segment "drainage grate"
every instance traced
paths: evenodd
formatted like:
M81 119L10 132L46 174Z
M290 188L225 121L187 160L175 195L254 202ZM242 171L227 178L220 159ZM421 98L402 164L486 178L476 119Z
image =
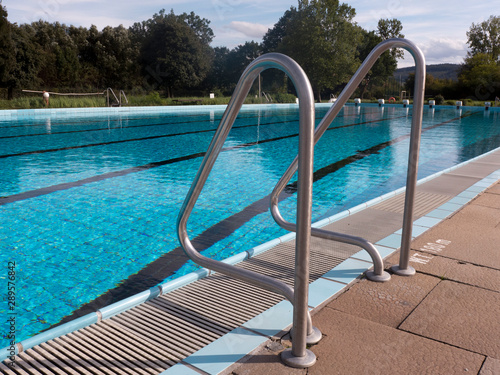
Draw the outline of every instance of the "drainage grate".
M10 368L8 360L0 365L0 374L30 375L39 374L89 374L93 375L108 374L158 374L283 300L282 296L221 274L214 274L140 305L111 318L29 349L17 356L15 369ZM271 276L293 286L294 279L295 243L291 241L279 245L236 266ZM312 239L311 250L310 282L316 280L345 259L323 249L329 241Z
M414 219L421 217L450 200L452 197L448 195L437 194L422 192L416 192L414 206ZM404 206L405 194L399 194L398 196L373 206L372 208L380 210L398 213L404 213Z

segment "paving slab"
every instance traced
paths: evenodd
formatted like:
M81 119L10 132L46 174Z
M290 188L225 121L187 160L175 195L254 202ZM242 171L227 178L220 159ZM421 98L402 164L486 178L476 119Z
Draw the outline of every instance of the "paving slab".
M497 151L481 157L481 162L486 163L493 163L500 164L500 153ZM498 168L500 168L499 166Z
M403 215L397 213L384 211L373 208L368 208L360 212L351 215L341 221L335 222L324 227L324 229L361 237L371 242L375 242L401 228L403 220ZM385 223L381 227L380 223Z
M489 357L487 357L485 362L482 367L480 372L479 375L496 375L500 374L500 360Z
M484 178L484 176L494 172L500 168L497 163L486 162L478 161L474 161L454 170L449 172L449 175L455 175L473 177L480 178L478 179Z
M500 270L493 269L488 267L480 266L458 260L440 256L429 252L419 251L410 251L410 264L416 271L435 276L441 279L447 279L495 291L500 292ZM389 266L399 264L399 251L385 260L385 264Z
M500 300L500 293L445 280L439 283L436 287L402 324L400 329L462 348L496 358L500 358L500 326L499 322Z
M280 354L285 348L283 345L278 342L272 342L270 341L254 352L249 354L244 360L248 360L243 365L237 364L222 374L241 375L256 375L254 374L265 375L287 374L294 375L306 375L309 371L306 369L298 369L285 366L281 361Z
M496 269L500 269L500 253L498 250L500 242L500 232L497 227L500 223L500 210L474 204L469 204L462 210L448 219L444 220L437 226L426 232L413 241L411 246L413 250L422 251L426 251L459 260ZM444 248L432 245L437 243L437 241L451 242Z
M481 194L477 199L472 202L472 204L474 204L488 207L493 208L500 209L500 199L498 199L498 194L492 194L488 192L488 193ZM496 186L500 186L500 185L496 185ZM499 192L500 194L500 190L499 188Z
M422 274L418 274L410 278L394 275L392 275L390 282L382 283L375 283L365 279L355 284L347 291L331 302L328 306L337 310L352 314L356 316L395 328L399 326L403 321L416 307L420 302L441 280L437 277L430 276Z
M493 187L492 187L488 189L488 193L493 194L500 194L500 183L495 184Z
M447 195L454 196L465 190L471 186L478 181L478 178L474 177L451 175L447 174L439 177L439 179L433 179L418 186L417 187L417 192L424 192Z
M310 349L317 355L317 363L307 371L309 375L322 374L447 374L477 374L484 360L484 356L408 333L331 309L327 307L320 311L314 318L315 325L326 335L320 343Z

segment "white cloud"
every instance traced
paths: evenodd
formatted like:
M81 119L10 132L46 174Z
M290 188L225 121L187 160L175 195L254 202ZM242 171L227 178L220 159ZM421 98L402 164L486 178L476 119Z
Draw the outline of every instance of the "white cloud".
M429 63L435 63L439 61L447 61L455 63L462 62L466 54L467 50L467 46L465 40L451 39L445 38L447 39L433 39L426 43L421 47L428 62Z
M261 39L271 26L267 26L262 24L239 21L232 21L227 27L231 29L239 32L248 37Z

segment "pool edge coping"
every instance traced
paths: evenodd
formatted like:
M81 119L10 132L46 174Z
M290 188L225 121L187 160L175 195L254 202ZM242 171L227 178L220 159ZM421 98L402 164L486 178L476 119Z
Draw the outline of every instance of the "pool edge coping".
M205 268L198 270L161 284L122 300L51 329L4 348L0 349L0 362L12 356L11 352L14 351L16 355L35 346L53 339L86 327L90 325L112 317L157 297L165 294L215 273ZM403 187L336 214L312 224L313 227L322 227L370 207L405 191L407 187ZM241 252L223 260L224 263L235 264L267 251L279 244L295 238L295 233L291 232L248 250ZM500 146L486 153L418 180L417 185L421 184L445 174L500 150ZM391 253L383 256L383 259L396 251L399 246L395 248L379 243L387 238L399 234L395 232L375 244L377 248L394 249ZM455 212L488 188L481 186L481 190L475 193L474 197L470 198L450 213ZM492 179L491 175L498 174L497 179L500 179L500 169L474 183L471 187L485 180ZM342 262L339 266L349 259L364 260L354 256L357 253ZM438 220L435 226L445 218ZM454 197L461 195L468 188ZM14 350L10 349L14 345ZM368 264L367 269L371 267Z

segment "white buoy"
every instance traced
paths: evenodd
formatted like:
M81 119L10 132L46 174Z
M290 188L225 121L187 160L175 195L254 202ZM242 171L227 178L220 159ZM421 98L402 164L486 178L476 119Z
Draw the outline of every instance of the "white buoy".
M409 101L408 99L404 99L403 102L403 107L405 108L409 105Z
M355 98L354 101L356 107L358 104L361 104L361 99L359 98Z
M460 109L461 106L462 108L462 101L456 101L456 108L459 109Z
M429 106L431 109L434 105L435 107L435 100L429 100Z
M485 102L485 110L489 110L489 107L491 107L491 102Z
M379 106L381 106L385 104L385 100L383 99L378 99Z

